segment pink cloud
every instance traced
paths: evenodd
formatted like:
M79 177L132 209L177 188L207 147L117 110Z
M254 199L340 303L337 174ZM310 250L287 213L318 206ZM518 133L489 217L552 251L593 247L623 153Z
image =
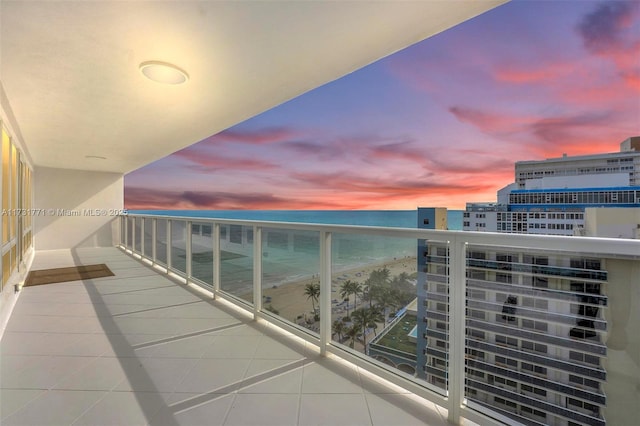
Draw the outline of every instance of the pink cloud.
M546 65L542 67L533 65L521 66L513 64L505 65L494 71L494 77L498 82L522 84L527 83L540 83L549 82L566 76L574 70L575 65L568 63L558 63L550 65Z
M638 82L640 78L640 64L638 60L640 56L640 33L637 28L640 17L640 3L633 1L604 2L598 5L595 10L583 17L575 29L582 38L585 47L590 53L611 61L616 67L620 78L627 84L627 88L637 91L640 89Z
M276 167L274 164L254 158L239 158L223 157L207 151L206 149L199 149L196 147L192 147L181 150L171 155L173 156L185 159L194 164L201 167L192 167L193 170L204 172L209 172L213 170L225 169L248 170L268 170Z
M230 129L219 133L205 140L205 143L233 142L238 143L244 143L257 145L274 143L287 141L299 136L299 132L291 128L285 127L270 127L252 131L246 131Z
M490 112L485 108L479 109L479 108L460 106L453 106L448 109L458 120L472 125L485 133L492 134L500 134L513 132L519 129L524 124L531 121L533 117L525 117L514 114L510 114L497 112Z

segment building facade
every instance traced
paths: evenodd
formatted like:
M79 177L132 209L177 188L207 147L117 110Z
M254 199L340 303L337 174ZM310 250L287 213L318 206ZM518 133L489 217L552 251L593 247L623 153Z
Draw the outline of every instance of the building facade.
M515 183L498 191L498 203L468 203L463 216L463 229L478 231L562 235L574 235L577 229L585 227L584 212L586 208L603 207L640 207L640 137L631 137L621 143L620 152L582 156L566 156L539 161L520 161L515 164Z
M606 313L612 281L604 259L562 255L551 252L535 253L523 250L492 247L469 247L466 257L467 266L465 364L465 395L469 404L497 411L509 422L515 421L527 425L552 425L565 426L606 424L607 386L615 386L607 381L607 339L610 328ZM419 300L423 306L417 324L424 324L417 346L425 349L419 356L418 375L444 392L448 389L449 337L449 251L445 243L424 242L421 246L419 285L423 295Z

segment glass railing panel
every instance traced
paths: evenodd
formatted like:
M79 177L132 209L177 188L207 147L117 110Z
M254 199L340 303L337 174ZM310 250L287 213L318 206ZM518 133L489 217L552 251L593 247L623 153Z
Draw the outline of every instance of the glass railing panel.
M299 325L317 333L320 326L320 280L319 273L320 239L319 232L290 230L273 228L264 228L262 232L262 294L263 298L262 309L279 315L286 320Z
M134 218L132 217L127 217L126 220L127 231L126 246L127 248L132 249L133 247L133 240Z
M186 250L187 236L186 221L182 220L173 220L172 218L170 227L171 231L171 267L172 269L181 273L186 274Z
M191 226L191 273L192 277L212 286L213 286L213 223L202 223L194 222Z
M137 217L134 220L134 229L135 237L134 246L134 250L139 253L141 252L142 242L142 222L143 218Z
M152 218L144 218L143 228L144 252L143 254L148 258L152 258L153 252L153 242L152 238L153 220Z
M221 226L220 249L220 289L245 301L253 304L253 227L249 226L235 225L227 225Z
M570 421L580 424L604 425L606 370L608 325L607 318L612 287L626 287L612 285L611 259L590 255L511 248L491 246L469 245L467 250L466 343L465 395L467 400L498 412L520 422L532 419L532 413L541 421L548 424Z
M404 373L433 389L444 393L447 388L448 352L448 252L446 244L413 239L334 233L332 237L332 337L334 342L351 348L389 366L393 370ZM441 292L445 302L429 302L426 291ZM425 253L439 253L437 247L441 247L442 255L435 264L427 263ZM440 276L444 279L432 283L426 279L429 274ZM431 335L428 320L430 314L434 315ZM431 354L427 353L427 347L435 349Z
M167 265L167 240L168 242L167 233L167 225L168 221L167 219L157 218L156 221L156 262L163 265Z

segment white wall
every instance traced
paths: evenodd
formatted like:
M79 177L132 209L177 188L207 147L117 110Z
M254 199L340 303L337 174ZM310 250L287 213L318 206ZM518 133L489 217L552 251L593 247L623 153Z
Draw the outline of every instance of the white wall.
M578 188L622 187L629 186L629 177L628 173L602 173L598 174L583 174L575 176L550 176L534 179L527 179L525 182L525 189L555 189Z
M609 306L604 310L606 320L608 321L607 356L604 367L607 371L607 382L604 387L607 398L607 406L604 413L608 425L636 425L640 416L640 336L637 329L640 322L640 264L637 260L607 259L606 268L609 273L609 279L606 288Z
M614 238L625 238L632 239L637 238L637 231L640 226L640 207L618 207L614 208L589 208L585 209L585 236L592 236Z
M36 250L42 250L84 247L103 247L115 245L118 241L119 229L114 214L123 209L124 198L123 175L118 173L97 172L41 167L35 167L35 200L34 207L39 214L34 217L35 226L34 243ZM95 216L97 210L101 214Z
M497 195L497 203L500 204L508 204L509 202L509 196L512 191L518 189L518 184L516 183L512 183L498 190Z

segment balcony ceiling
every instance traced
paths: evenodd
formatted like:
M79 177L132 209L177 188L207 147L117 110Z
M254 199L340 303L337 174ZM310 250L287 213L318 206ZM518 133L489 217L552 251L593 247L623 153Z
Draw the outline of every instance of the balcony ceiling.
M376 2L240 1L9 1L0 5L0 70L1 82L31 159L38 166L125 173L134 170L406 47L431 36L505 2L501 0ZM186 84L171 86L150 81L140 73L139 64L153 60L170 62L186 70L191 78ZM103 161L86 156L107 157Z

